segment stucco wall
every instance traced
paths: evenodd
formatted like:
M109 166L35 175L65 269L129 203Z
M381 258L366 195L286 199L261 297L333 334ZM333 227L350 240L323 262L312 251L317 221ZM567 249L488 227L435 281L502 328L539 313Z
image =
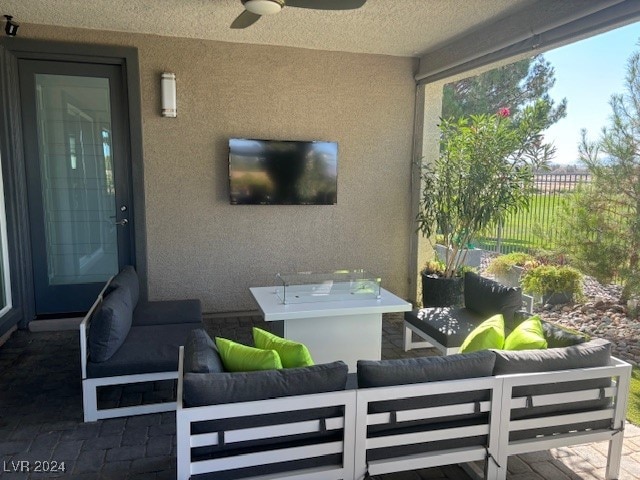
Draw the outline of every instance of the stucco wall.
M415 232L409 205L416 59L331 52L70 29L22 25L20 36L76 42L133 46L139 49L142 95L148 277L150 299L200 297L206 312L256 309L247 288L251 286L271 285L276 272L364 268L382 277L383 286L404 297L409 296L410 236ZM330 140L339 142L338 201L335 206L231 206L228 199L228 137L316 140ZM171 71L177 75L178 118L170 119L160 117L160 72Z

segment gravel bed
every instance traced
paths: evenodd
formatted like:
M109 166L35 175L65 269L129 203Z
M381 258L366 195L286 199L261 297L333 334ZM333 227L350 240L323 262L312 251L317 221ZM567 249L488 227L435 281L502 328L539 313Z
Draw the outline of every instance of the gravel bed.
M612 342L614 355L635 365L640 364L640 319L629 316L626 306L619 303L620 287L615 285L602 286L592 278L586 278L584 288L586 299L581 303L551 306L547 305L534 307L534 312L539 314L543 319L571 328L595 337L605 338Z

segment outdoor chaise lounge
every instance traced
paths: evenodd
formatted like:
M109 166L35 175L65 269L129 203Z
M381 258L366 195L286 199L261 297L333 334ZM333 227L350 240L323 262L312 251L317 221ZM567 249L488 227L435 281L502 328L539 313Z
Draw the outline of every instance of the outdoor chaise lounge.
M507 329L513 329L515 313L521 309L523 304L521 288L507 287L494 281L470 272L465 275L464 282L464 307L434 307L418 309L405 313L403 334L405 351L417 348L435 347L442 353L446 355L458 352L459 348L469 333L485 320L493 315L500 313L504 318ZM412 338L413 332L422 338L427 342L414 342Z

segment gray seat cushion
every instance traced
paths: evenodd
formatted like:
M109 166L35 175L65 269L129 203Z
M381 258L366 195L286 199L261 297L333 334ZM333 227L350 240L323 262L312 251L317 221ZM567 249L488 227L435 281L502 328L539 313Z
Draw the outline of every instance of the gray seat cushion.
M200 324L202 317L201 304L200 300L194 299L188 299L186 300L154 301L152 302L139 302L136 307L133 313L133 325L137 326L188 323L193 323Z
M474 312L464 308L434 307L436 308L425 308L404 313L405 322L406 321L431 337L446 348L453 348L460 347L465 339L473 329L489 317L483 317Z
M123 268L111 281L106 291L106 296L110 295L113 291L119 287L125 288L130 293L132 305L135 309L139 300L139 281L138 276L133 266L128 265Z
M107 361L101 363L87 362L87 375L92 378L159 372L178 371L179 346L184 345L191 330L198 327L194 324L174 324L172 325L150 326L135 326L131 328L125 341L115 354Z
M132 322L132 314L133 310L129 292L123 288L117 288L108 296L104 299L92 316L89 326L88 343L91 362L99 363L108 361L121 347L129 334Z

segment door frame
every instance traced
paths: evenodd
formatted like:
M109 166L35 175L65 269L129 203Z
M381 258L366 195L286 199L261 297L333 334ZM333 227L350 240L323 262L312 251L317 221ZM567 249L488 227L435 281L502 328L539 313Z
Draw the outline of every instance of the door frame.
M13 305L12 311L0 320L0 335L17 323L24 329L35 316L35 302L33 288L32 258L26 187L25 162L24 156L17 61L23 59L62 61L118 65L122 68L123 84L126 88L124 95L128 104L128 123L125 128L129 135L128 149L131 156L131 185L134 226L133 233L133 256L140 281L140 294L142 301L148 298L147 279L146 236L141 95L138 50L133 47L81 44L6 37L0 39L0 129L0 152L5 183L5 198L6 204Z

